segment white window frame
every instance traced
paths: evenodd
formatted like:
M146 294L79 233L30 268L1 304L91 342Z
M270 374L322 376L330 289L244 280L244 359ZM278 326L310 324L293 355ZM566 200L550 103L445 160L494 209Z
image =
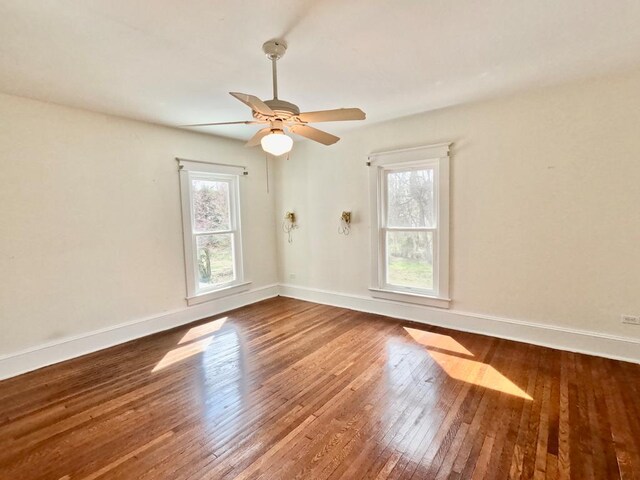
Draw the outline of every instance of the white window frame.
M240 207L240 177L245 173L243 167L216 164L178 159L179 165L183 231L185 267L188 305L193 305L213 300L248 290L251 283L245 280L243 261L242 234ZM197 237L204 235L229 233L233 234L233 251L235 275L234 281L205 288L199 288L197 261ZM207 180L229 182L230 230L207 232L196 232L194 219L192 180Z
M449 296L449 198L450 194L449 175L449 150L451 144L447 143L384 152L374 153L369 156L369 168L371 219L371 283L370 292L373 297L443 308L449 308L451 300ZM419 168L434 168L436 218L435 228L390 228L386 226L387 193L386 180L389 172L398 171L407 171ZM386 284L386 232L393 230L433 231L434 258L433 269L433 290L427 290Z

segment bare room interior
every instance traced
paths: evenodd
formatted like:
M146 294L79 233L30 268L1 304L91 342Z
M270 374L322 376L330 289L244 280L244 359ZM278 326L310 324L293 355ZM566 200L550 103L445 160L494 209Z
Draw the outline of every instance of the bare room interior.
M0 0L0 480L401 479L640 479L640 3L636 0L396 0L220 0Z

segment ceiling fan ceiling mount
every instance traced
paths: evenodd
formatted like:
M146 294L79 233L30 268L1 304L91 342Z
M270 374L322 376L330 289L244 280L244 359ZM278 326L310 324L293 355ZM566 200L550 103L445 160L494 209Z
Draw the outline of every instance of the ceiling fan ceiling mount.
M263 51L272 63L273 93L273 99L264 101L255 96L236 92L229 92L232 96L251 108L254 121L221 122L187 125L183 127L197 127L234 124L264 124L269 125L257 132L245 145L250 147L262 144L264 150L277 156L288 152L291 148L292 142L286 134L286 129L290 132L326 145L330 145L339 141L338 137L309 126L308 123L333 121L364 120L366 116L364 112L358 108L347 108L310 112L301 112L297 105L278 98L277 67L277 62L286 53L287 45L283 40L269 40L263 44ZM278 135L278 138L270 138Z
M278 60L283 57L286 52L287 48L286 42L279 40L269 40L263 44L262 49L263 51L270 60Z

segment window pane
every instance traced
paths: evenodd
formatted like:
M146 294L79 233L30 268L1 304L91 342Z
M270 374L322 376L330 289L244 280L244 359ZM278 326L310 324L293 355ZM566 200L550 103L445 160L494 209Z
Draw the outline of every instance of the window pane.
M428 290L433 290L433 232L414 232L388 231L386 244L387 260L387 284L392 285L417 288Z
M435 228L436 221L434 196L434 169L421 169L408 171L388 172L387 177L387 226L394 227L420 227Z
M197 242L197 259L199 288L201 289L233 281L236 277L234 269L233 234L215 234L213 235L201 235L196 238Z
M196 232L202 232L226 230L230 230L230 220L229 183L224 181L200 180L193 179L192 182L194 222L194 228Z

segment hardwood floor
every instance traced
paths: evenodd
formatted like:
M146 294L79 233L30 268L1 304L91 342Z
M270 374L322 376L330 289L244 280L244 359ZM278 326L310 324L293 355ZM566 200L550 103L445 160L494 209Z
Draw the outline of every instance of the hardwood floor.
M564 478L583 479L640 478L640 365L569 353L483 336L421 326L374 315L284 298L274 298L223 315L0 382L0 479L298 479L375 479Z

